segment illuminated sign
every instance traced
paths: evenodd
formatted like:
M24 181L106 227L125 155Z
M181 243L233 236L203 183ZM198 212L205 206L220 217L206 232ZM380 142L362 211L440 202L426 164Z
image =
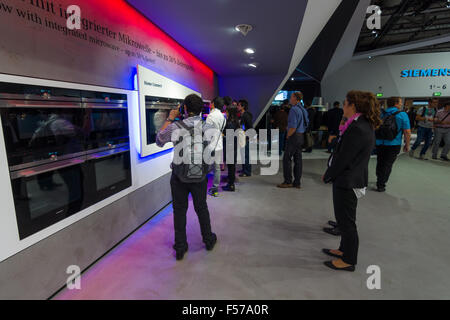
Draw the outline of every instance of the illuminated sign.
M438 97L442 96L442 93L440 92L435 92L434 91L433 96Z
M417 69L405 70L401 71L401 77L404 78L414 78L435 77L450 77L450 68L433 68L429 69Z
M384 94L382 93L377 93L377 97L380 98L384 96Z

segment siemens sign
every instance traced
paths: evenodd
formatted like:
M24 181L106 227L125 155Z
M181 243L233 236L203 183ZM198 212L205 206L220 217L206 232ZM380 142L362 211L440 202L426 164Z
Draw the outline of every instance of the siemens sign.
M450 77L450 69L444 68L442 68L438 69L434 68L432 69L421 69L405 70L401 71L401 77L404 78L412 78L431 77Z

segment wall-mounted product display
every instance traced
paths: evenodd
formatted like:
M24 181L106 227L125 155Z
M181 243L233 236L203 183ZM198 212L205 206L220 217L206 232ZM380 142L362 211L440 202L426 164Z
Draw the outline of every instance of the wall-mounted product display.
M156 135L164 123L168 116L170 111L175 108L180 108L186 96L190 94L196 94L201 96L201 94L182 85L142 66L138 65L137 70L137 85L139 92L139 114L140 136L138 148L141 156L144 157L172 148L173 144L167 144L162 149L156 145Z
M132 185L131 176L129 145L127 95L5 83L0 83L0 112L20 239L23 239L96 203Z

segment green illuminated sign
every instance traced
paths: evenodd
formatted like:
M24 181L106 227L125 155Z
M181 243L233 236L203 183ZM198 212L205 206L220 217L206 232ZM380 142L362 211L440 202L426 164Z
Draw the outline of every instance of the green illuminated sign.
M380 98L384 96L383 93L377 93L377 97Z
M433 96L438 97L442 96L442 93L440 92L435 92L434 91Z

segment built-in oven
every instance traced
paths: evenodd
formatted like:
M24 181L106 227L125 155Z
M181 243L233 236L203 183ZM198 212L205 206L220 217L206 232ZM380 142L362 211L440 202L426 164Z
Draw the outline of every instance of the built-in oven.
M128 115L126 95L116 95L107 93L7 84L0 83L0 112L10 174L20 239L25 238L98 202L114 194L131 186L131 172L128 127Z
M147 96L145 97L146 111L147 145L154 144L156 141L156 137L168 117L171 110L179 108L183 105L183 100L179 99L163 98L157 97Z
M129 143L128 112L126 95L82 91L82 98L83 105L85 112L86 119L89 119L88 128L89 126L89 133L87 136L87 150L94 150L109 149L122 146Z
M131 175L130 152L129 145L119 147L101 152L92 153L88 155L85 164L87 174L93 178L89 179L92 182L86 190L88 195L88 204L93 204L105 199L131 186Z
M80 157L42 165L11 172L11 181L15 206L20 239L25 238L57 222L66 218L87 207L86 190L88 185L86 180L85 157Z
M50 89L43 88L40 94L23 86L19 86L22 90L16 89L14 93L0 93L0 110L9 166L11 170L19 170L30 166L48 163L58 160L62 160L82 154L85 150L85 124L81 101L76 96L77 92L67 91L67 96L53 97Z

